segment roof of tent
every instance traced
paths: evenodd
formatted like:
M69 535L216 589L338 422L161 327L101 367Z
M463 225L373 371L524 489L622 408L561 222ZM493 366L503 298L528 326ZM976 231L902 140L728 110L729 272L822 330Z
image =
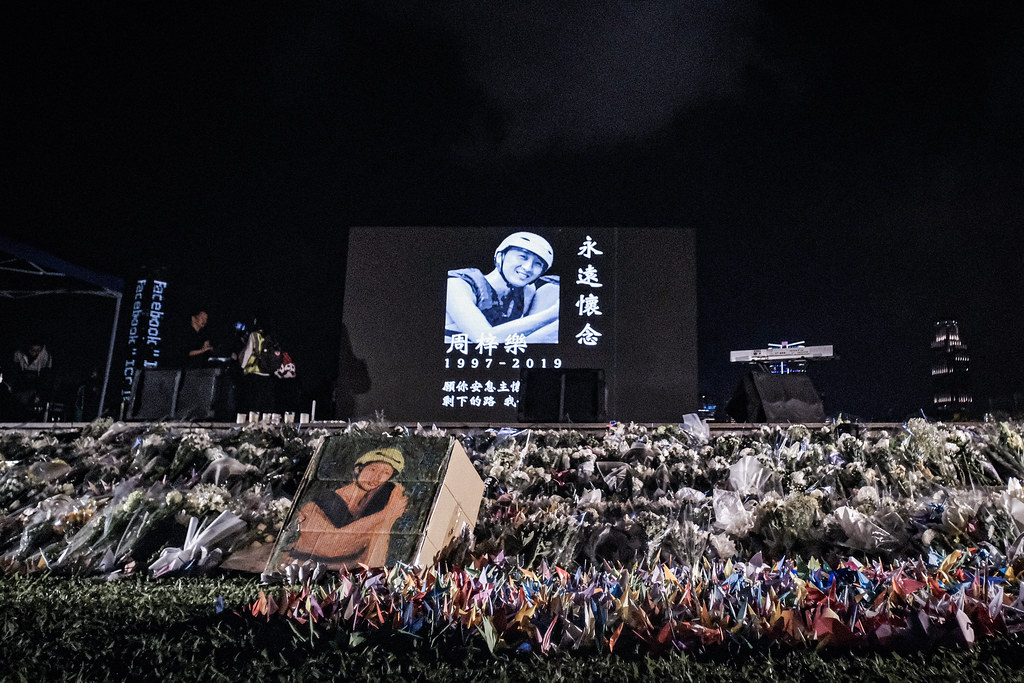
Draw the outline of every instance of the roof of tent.
M0 237L0 298L20 298L42 295L72 293L91 294L118 298L124 290L124 281L119 278L67 262L41 249Z
M114 302L113 320L107 353L106 366L99 402L99 411L102 415L108 386L124 281L119 278L70 263L41 249L0 237L0 299L19 299L36 296L68 294L84 294L113 298Z

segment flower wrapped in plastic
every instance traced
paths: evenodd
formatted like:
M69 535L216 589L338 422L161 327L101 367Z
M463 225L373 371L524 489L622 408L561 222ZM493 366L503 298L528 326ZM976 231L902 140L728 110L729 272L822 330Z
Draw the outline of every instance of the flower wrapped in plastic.
M772 473L760 463L757 457L751 454L745 454L730 467L729 482L730 488L741 496L759 496L763 494L766 486L770 479Z
M845 533L847 538L845 545L858 550L870 553L884 552L889 553L902 547L909 538L902 518L893 511L885 511L877 512L869 516L847 506L841 506L831 514Z
M193 517L189 518L188 528L182 548L165 547L155 561L149 565L149 574L155 578L171 573L187 570L202 572L216 566L220 561L224 551L216 546L245 529L245 522L229 511L224 511L209 523L200 526L198 518Z
M729 491L721 489L716 489L713 494L713 506L715 517L715 527L724 531L737 538L743 538L753 529L755 517L752 511L747 509L740 494L734 491Z

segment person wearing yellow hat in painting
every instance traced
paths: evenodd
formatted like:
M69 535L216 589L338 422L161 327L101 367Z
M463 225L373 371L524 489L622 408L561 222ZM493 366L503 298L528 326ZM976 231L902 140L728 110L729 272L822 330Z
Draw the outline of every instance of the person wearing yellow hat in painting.
M357 459L354 466L355 480L343 487L318 494L301 508L298 514L299 537L288 551L288 555L295 560L314 560L335 568L360 563L370 566L381 566L386 562L392 524L405 512L407 501L402 484L391 480L404 469L404 457L397 448L378 448L367 451Z

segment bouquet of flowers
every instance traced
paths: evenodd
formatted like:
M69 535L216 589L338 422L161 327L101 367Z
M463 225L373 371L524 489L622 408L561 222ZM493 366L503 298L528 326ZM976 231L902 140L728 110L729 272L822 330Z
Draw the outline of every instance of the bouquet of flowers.
M475 553L505 554L527 569L545 563L574 568L616 563L650 566L670 560L688 565L746 557L819 557L833 565L852 551L890 561L947 554L967 544L1014 562L1024 527L1024 424L1009 421L953 426L915 418L896 430L872 432L840 421L812 429L802 425L772 426L715 436L694 419L679 425L610 424L603 433L556 429L501 429L458 435L487 487L473 538ZM312 454L329 432L262 423L213 429L161 424L129 424L103 420L78 431L43 433L15 429L0 433L0 551L7 571L118 572L150 562L169 547L181 551L227 512L240 522L216 540L225 556L273 542ZM358 435L407 434L411 430L380 421L346 424L338 429Z

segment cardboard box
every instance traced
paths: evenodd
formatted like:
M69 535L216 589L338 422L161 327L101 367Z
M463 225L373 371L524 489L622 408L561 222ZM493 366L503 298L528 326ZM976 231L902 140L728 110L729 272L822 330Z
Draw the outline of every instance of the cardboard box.
M265 572L281 571L288 563L318 562L332 569L359 565L376 566L403 563L413 565L432 565L441 551L467 527L474 528L485 486L461 444L453 438L423 437L370 437L363 435L338 435L327 438L315 453L297 491L289 516L271 552Z

